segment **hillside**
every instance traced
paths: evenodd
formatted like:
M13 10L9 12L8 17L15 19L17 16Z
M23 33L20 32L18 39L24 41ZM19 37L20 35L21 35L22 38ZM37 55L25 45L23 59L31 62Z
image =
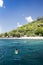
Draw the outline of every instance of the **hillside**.
M14 37L27 36L43 36L43 17L39 18L36 19L36 20L32 22L22 26L17 28L18 29L12 30L12 31L0 34L0 38L1 37L5 36L3 37L9 36L7 37L11 36L9 37Z

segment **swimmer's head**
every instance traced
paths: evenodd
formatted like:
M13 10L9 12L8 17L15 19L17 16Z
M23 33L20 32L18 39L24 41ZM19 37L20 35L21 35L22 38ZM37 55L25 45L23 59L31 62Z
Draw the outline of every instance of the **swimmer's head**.
M17 48L16 50L18 50Z

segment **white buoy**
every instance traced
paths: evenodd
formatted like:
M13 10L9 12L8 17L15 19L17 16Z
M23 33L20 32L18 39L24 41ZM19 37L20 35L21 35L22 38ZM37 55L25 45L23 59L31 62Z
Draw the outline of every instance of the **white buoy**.
M16 48L15 53L16 54L18 54L18 50Z

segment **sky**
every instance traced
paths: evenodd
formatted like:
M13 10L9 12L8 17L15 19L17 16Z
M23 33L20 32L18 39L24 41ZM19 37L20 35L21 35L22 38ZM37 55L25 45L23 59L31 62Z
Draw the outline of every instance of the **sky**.
M11 30L16 29L16 28L28 23L33 21L34 20L38 17L39 17L43 16L43 0L0 0L0 33L11 31Z

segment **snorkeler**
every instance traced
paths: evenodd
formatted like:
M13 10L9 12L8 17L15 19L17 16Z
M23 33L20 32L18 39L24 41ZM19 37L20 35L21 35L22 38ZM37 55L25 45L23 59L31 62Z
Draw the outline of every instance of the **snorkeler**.
M15 49L15 54L18 54L18 49Z

